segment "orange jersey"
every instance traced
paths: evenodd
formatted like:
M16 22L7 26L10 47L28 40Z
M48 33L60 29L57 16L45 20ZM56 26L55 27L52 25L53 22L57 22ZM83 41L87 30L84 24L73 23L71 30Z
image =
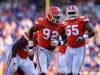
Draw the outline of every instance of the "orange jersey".
M30 55L28 55L28 50L26 49L28 44L29 37L28 33L25 33L21 39L24 39L25 41L24 45L23 43L22 46L19 50L18 49L16 54L20 56L22 58L26 58Z
M39 29L36 33L37 33L37 37L38 45L39 45L45 48L53 50L51 49L55 48L51 46L50 43L51 40L56 39L61 35L59 34L62 34L64 29L64 25L62 24L55 24L48 22L49 21L45 18L41 18L41 19L36 20L36 22L35 22Z
M66 45L62 45L60 46L59 46L55 49L57 49L57 52L65 54L66 52L67 46Z
M82 36L86 31L86 27L85 29L84 22L90 21L89 20L89 19L85 17L80 17L74 20L65 19L66 28L66 32L68 39L67 37L68 43L68 45L71 47L75 48L85 45L85 40L84 40L80 43L79 43L75 40L80 36Z
M21 45L23 46L17 51L17 55L18 55L22 58L27 58L29 56L28 53L27 44L28 46L29 37L28 33L25 33L22 38L23 39L25 39L25 43ZM35 35L33 35L33 42L34 46L36 46L36 42L37 43Z

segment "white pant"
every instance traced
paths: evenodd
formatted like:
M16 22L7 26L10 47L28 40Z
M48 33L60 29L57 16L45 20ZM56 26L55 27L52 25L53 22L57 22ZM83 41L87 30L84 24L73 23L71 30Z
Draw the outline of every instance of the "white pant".
M42 73L46 73L49 65L50 65L51 59L53 58L54 52L44 48L40 46L38 46L37 55L37 59L36 57L37 63L38 68L37 66L39 73L44 72Z
M59 73L65 73L66 75L66 63L65 58L65 54L59 53L58 56L59 60L58 58L59 68Z
M81 67L84 59L85 53L85 46L84 46L77 48L72 48L68 46L66 52L65 56L66 58L66 72L68 73L73 72L71 73L75 74L79 73Z
M13 63L11 61L10 64L8 68L7 75L14 75L14 74L17 70L18 66L19 67L28 75L35 75L35 69L33 63L29 58L24 59L20 58L18 55L16 56L17 62L16 64L12 66L11 64Z

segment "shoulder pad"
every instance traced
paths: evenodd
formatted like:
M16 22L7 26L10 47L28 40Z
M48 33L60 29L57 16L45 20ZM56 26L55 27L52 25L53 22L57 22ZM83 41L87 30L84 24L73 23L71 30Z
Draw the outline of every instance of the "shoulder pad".
M36 25L40 24L44 19L42 18L38 18L35 22Z
M64 21L67 21L68 19L69 18L65 18Z
M83 21L84 22L88 22L89 20L89 18L85 16L80 16L80 17Z
M83 19L85 16L80 16L79 18Z

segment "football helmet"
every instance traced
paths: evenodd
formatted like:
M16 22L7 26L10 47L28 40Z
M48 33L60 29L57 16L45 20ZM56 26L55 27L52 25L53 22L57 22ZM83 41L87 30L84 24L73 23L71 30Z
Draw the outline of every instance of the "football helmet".
M79 15L79 10L77 6L73 5L69 6L68 6L66 11L66 15L68 18L68 19L72 20L76 19Z
M61 18L61 14L62 16L60 8L55 6L53 6L49 8L47 14L47 18L50 22L55 23L59 23Z

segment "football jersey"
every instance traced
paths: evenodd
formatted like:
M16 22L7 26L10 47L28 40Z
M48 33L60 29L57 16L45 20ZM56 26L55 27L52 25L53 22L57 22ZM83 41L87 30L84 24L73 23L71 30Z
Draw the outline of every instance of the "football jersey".
M64 25L61 23L62 24L57 24L51 23L45 18L40 18L36 20L35 23L37 25L39 29L36 33L37 33L37 39L38 45L39 45L47 49L52 50L55 48L51 46L50 43L51 40L58 39L58 38L60 35L61 34L62 34L64 29Z
M17 55L18 55L22 58L27 58L28 56L28 52L27 48L28 42L28 37L26 33L25 33L22 38L23 39L25 39L25 43L23 44L19 50L17 50Z
M65 31L66 29L66 34L68 38L67 37L68 44L70 47L75 48L85 45L85 40L83 40L83 41L79 43L76 41L78 37L83 35L86 31L86 29L84 25L84 22L88 22L90 20L86 17L82 16L83 17L80 17L74 20L65 19L66 26Z
M67 45L62 45L60 46L59 46L56 48L57 52L65 54L66 52Z

